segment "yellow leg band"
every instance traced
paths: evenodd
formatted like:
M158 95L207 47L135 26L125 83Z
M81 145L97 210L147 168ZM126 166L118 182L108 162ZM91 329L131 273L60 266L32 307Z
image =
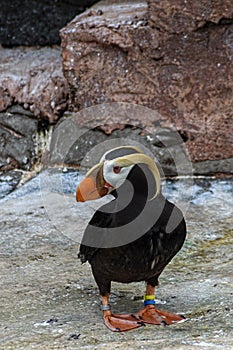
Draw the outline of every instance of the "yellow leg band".
M149 295L145 294L144 297L144 299L145 301L150 300L155 300L155 295Z

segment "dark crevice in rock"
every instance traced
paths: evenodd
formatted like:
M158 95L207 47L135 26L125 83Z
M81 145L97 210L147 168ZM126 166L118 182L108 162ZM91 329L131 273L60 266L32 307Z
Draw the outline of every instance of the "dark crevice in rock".
M22 139L21 138L25 136L23 134L19 132L14 130L14 128L8 126L3 124L3 123L0 122L0 128L2 128L6 131L12 135L16 138Z
M38 120L37 132L43 132L44 136L48 130L50 125L48 121L43 119L39 119L41 120Z
M219 22L218 24L221 25L232 25L233 23L233 18L222 18Z
M179 134L184 142L187 142L189 140L189 136L187 132L183 130L184 131L178 131Z
M156 62L162 61L164 58L163 54L162 56L158 57L153 57L152 60Z
M206 21L203 25L196 29L196 32L202 32L210 30L213 28L220 27L229 26L233 25L233 18L223 18L217 23L210 21Z

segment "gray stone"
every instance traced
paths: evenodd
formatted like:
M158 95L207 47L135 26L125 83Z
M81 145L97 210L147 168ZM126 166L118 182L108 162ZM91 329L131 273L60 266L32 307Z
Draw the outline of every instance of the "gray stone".
M186 175L191 175L192 171L192 164L187 156L183 147L183 141L179 134L170 128L165 128L157 126L156 134L143 133L143 129L134 125L117 124L111 123L98 126L98 122L93 122L92 128L83 128L81 123L85 123L85 119L92 114L97 120L102 113L103 106L97 106L78 113L66 113L66 117L62 118L57 124L54 129L51 139L49 152L45 154L42 161L44 166L65 166L76 168L81 166L85 168L93 166L101 157L104 152L112 148L124 145L131 144L143 149L143 151L155 157L157 165L159 166L162 176ZM111 116L117 115L120 110L119 106L114 106L110 113ZM135 119L137 107L135 107ZM109 135L105 134L108 129ZM106 105L106 110L108 110L108 105Z
M199 162L193 163L193 169L194 174L211 175L216 175L217 173L222 174L228 174L232 176L233 172L233 158L229 158L225 159Z
M1 164L0 169L2 171L6 171L12 168L20 168L24 170L30 170L30 169L37 159L38 155L36 153L36 137L38 126L38 121L34 119L32 113L26 112L26 116L24 113L25 111L21 106L10 108L5 112L0 112L0 160Z
M0 198L3 198L13 191L17 186L21 180L22 178L23 173L20 171L10 170L12 171L2 172L0 170Z
M94 165L100 159L102 154L109 149L120 145L133 144L141 148L147 153L154 157L159 167L162 176L190 176L191 174L202 175L212 175L217 173L226 174L233 174L232 158L212 161L192 162L187 152L186 145L186 139L174 130L168 127L163 127L158 123L156 127L156 132L152 134L150 126L146 133L137 121L138 116L143 112L143 107L136 107L131 106L131 112L134 117L134 125L117 123L117 124L110 122L118 115L122 114L121 107L117 104L113 104L112 108L107 105L97 106L84 110L79 113L66 113L64 118L59 121L55 127L52 135L49 152L45 154L43 161L44 167L57 165L72 168L82 167L86 169ZM106 113L105 120L109 120L109 124L98 125L97 119ZM147 109L147 122L149 122L150 113ZM85 123L90 127L84 127ZM130 104L127 109L130 110ZM90 119L89 123L85 122Z
M156 299L167 304L158 304L158 308L180 313L187 317L187 322L163 328L151 325L119 335L106 329L103 323L98 290L93 279L90 266L86 264L81 265L77 258L78 244L75 239L82 232L93 211L92 203L84 208L83 203L76 203L73 192L77 184L77 178L70 176L70 187L64 186L64 178L69 179L69 173L47 174L49 187L41 194L38 176L0 202L0 272L1 296L0 300L1 324L1 340L0 347L5 350L36 350L79 349L86 350L90 349L105 350L113 349L124 350L140 349L183 350L209 349L220 350L233 348L232 325L232 238L232 180L196 179L190 189L193 194L192 201L185 202L188 209L186 215L189 233L183 249L162 273L159 286L156 291ZM111 305L113 313L126 313L138 311L143 305L143 297L145 286L144 282L128 284L113 283L112 288ZM164 183L165 194L175 202L182 192L184 179ZM61 184L57 193L51 186L55 181L54 177L58 177ZM75 225L72 233L74 240L70 239L68 230L71 220ZM70 340L71 334L81 334L77 340ZM57 200L50 201L43 196L51 196ZM66 235L60 228L67 228Z

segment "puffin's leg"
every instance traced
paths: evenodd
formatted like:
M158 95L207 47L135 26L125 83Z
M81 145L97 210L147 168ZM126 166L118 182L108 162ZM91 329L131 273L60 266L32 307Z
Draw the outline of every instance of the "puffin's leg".
M180 315L175 314L159 310L155 307L155 300L154 291L155 287L154 287L149 284L147 284L146 291L146 293L144 297L144 308L134 315L136 316L136 317L145 323L153 324L158 325L171 325L171 324L179 322L184 321L185 317Z
M127 331L133 329L138 328L144 325L144 323L143 322L132 315L116 315L111 313L109 303L109 293L104 296L102 296L102 307L104 322L107 327L112 331L116 332L120 332Z

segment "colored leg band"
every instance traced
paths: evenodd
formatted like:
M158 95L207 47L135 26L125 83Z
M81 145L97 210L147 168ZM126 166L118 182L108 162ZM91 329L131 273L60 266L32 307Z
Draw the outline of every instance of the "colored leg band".
M144 300L144 306L151 305L155 305L155 300Z
M145 302L147 300L155 300L155 295L149 295L145 294L144 297Z
M102 311L106 311L110 310L110 305L101 305L101 309Z

